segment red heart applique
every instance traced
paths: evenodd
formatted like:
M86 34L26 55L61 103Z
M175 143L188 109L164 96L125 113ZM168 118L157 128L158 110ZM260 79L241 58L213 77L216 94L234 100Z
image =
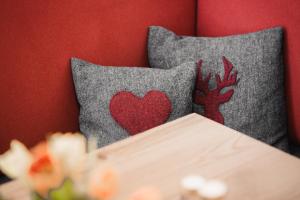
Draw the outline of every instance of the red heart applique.
M152 90L147 93L143 98L139 97L130 92L124 91L119 92L115 94L112 98L110 102L110 112L112 116L119 125L125 129L132 135L139 133L154 127L162 124L167 121L172 110L172 106L170 101L168 97L164 92Z

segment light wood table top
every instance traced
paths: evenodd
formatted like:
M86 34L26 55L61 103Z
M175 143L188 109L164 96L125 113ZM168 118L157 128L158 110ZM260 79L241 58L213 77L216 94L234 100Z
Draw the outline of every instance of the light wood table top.
M215 178L223 180L230 188L225 200L300 200L300 159L292 156L244 135L238 132L196 114L191 114L182 118L113 144L98 150L99 155L104 155L119 169L121 177L120 191L118 195L115 199L126 200L128 195L141 186L149 185L158 187L162 192L166 200L173 199L180 199L180 181L185 175L196 174L210 179ZM28 191L21 186L19 182L15 181L0 186L0 194L12 200L23 200L29 199Z

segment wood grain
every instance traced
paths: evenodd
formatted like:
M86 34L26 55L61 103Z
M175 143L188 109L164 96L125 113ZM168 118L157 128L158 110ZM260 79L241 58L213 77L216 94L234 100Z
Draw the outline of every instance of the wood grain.
M229 192L225 199L228 200L236 200L240 199L247 200L295 200L300 199L300 160L292 156L219 124L196 114L191 114L187 116L108 146L98 150L96 153L112 162L119 171L121 176L121 185L119 193L115 199L125 200L131 192L140 187L149 185L158 187L162 192L166 200L169 199L179 199L180 190L179 183L182 178L186 175L193 174L198 174L208 178L215 178L220 179L226 182L229 188ZM0 186L0 194L9 199L29 199L28 191L17 181L6 184Z

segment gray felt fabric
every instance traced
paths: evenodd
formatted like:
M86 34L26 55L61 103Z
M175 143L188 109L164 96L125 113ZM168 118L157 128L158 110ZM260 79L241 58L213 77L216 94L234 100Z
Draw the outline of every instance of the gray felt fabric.
M287 150L287 128L285 104L284 91L284 68L282 58L282 29L278 27L248 34L222 37L199 37L179 36L163 27L153 26L149 28L148 45L148 54L150 66L154 68L158 68L167 69L185 62L189 61L193 62L203 60L202 67L203 80L210 71L212 75L208 85L211 90L216 87L215 73L223 77L224 71L222 56L224 56L234 65L233 69L238 71L237 77L239 81L236 85L228 88L234 90L234 93L229 101L220 105L219 110L224 116L225 125L230 127L283 150ZM194 111L203 114L203 105L194 105Z
M95 135L98 141L98 146L101 147L129 136L128 132L119 125L112 117L109 108L111 98L119 91L129 91L142 98L149 90L159 90L165 93L171 102L172 106L172 111L167 121L176 119L192 112L192 95L196 73L196 67L195 62L184 63L180 66L167 70L136 67L106 67L90 63L73 57L71 61L73 77L78 101L80 105L80 118L79 116L80 130L88 137Z

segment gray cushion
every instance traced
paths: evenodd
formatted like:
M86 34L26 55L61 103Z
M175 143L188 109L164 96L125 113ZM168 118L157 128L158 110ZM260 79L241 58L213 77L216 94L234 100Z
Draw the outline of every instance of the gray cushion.
M79 116L80 130L88 137L94 135L98 140L98 146L100 147L153 127L162 123L176 119L192 112L192 96L196 74L196 67L195 62L185 63L180 66L167 70L136 67L106 67L90 63L73 57L71 61L73 77L78 101L80 105L80 118Z
M195 37L179 36L171 31L161 27L154 26L150 27L148 39L148 55L151 68L156 68L167 69L188 61L199 62L198 65L200 70L198 75L194 103L194 111L226 125L230 127L262 141L284 150L287 150L287 129L285 105L284 92L284 68L282 58L282 29L278 27L254 33L233 36L209 38L210 37ZM212 73L209 79L209 73Z

